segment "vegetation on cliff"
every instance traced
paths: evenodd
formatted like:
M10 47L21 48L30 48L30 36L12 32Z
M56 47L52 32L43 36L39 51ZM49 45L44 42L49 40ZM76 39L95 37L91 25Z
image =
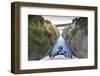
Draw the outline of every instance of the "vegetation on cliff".
M50 47L53 43L57 37L57 31L58 31L54 25L52 25L52 24L49 20L45 20L41 15L28 15L28 60L38 60L44 57L45 53L46 54Z

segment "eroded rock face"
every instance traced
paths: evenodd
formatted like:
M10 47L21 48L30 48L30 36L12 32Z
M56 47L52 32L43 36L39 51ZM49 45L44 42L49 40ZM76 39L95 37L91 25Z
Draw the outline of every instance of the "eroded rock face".
M72 47L76 50L78 51L76 51L78 56L81 58L86 58L87 56L88 50L87 52L88 48L87 50L88 47L87 42L88 42L88 38L87 35L84 34L84 30L78 30L78 31L74 37L72 38L71 42L70 42Z
M88 56L88 22L87 24L88 20L86 17L80 17L80 18L73 20L72 24L69 25L71 26L67 26L64 30L64 34L63 34L66 41L68 41L73 50L73 51L76 55L78 58L87 58Z

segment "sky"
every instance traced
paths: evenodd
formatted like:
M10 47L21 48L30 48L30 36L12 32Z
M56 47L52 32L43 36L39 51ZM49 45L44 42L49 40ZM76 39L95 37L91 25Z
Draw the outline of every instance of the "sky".
M77 17L69 16L41 16L45 18L45 20L49 20L53 23L51 24L63 24L72 23L72 20L76 18Z

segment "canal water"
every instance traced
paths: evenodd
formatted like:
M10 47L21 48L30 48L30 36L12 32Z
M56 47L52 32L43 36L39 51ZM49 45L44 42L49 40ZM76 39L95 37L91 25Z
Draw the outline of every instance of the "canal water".
M67 42L66 42L62 36L61 34L56 41L53 47L49 49L49 51L46 57L42 58L45 59L50 59L50 58L54 59L58 58L59 59L64 59L62 58L67 59L73 59L77 58L73 52L72 48L71 48Z

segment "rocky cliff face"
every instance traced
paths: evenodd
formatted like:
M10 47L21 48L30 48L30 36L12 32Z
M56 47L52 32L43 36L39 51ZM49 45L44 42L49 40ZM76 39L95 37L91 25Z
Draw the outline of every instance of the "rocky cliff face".
M78 58L87 58L88 56L88 22L87 24L88 20L86 17L79 17L81 18L74 19L72 23L68 26L66 26L66 28L64 30L64 34L63 34L66 41L68 41L73 50L73 51L76 55Z
M49 20L45 20L42 16L38 15L29 15L28 18L28 60L38 60L44 57L45 53L46 54L50 47L53 43L57 37L57 33L58 31L54 25L52 25L52 24Z

